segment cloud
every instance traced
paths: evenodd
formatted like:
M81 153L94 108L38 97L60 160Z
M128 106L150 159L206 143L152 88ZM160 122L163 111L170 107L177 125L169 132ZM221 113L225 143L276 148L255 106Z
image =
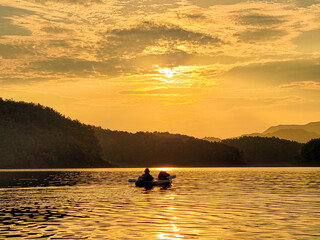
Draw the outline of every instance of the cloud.
M243 25L258 26L267 27L273 25L278 25L284 22L283 17L274 16L261 14L257 13L250 13L252 14L240 15L235 17L235 20L239 23Z
M51 80L54 80L55 78L51 76L35 77L21 76L17 75L13 76L2 74L4 75L0 76L0 85L1 87L5 86L16 85L24 85L29 84L31 85L37 82L47 82Z
M46 26L41 28L42 31L53 34L71 33L73 32L73 30L68 28L62 27L52 25L50 26Z
M191 66L200 66L204 67L197 76L215 80L217 74L229 69L237 64L255 60L259 54L262 58L271 52L268 58L280 57L286 49L280 51L273 41L291 36L292 32L292 26L297 26L291 17L298 13L285 6L292 6L280 1L254 1L254 4L249 4L245 1L220 0L194 1L201 5L221 5L216 7L205 9L189 5L185 2L174 3L172 8L172 0L128 1L100 1L64 0L53 3L53 0L38 0L18 5L22 8L3 7L3 14L20 16L11 19L16 23L22 23L30 29L28 33L34 32L33 38L18 38L14 43L6 41L0 47L0 55L6 59L13 59L24 58L23 63L24 68L17 68L17 75L28 74L50 75L71 78L86 76L91 77L98 77L105 76L112 77L127 76L135 74L139 74L139 80L143 81L141 76L146 75L145 79L147 83L155 72L153 65L164 67ZM130 14L123 10L128 6L134 9ZM282 10L269 13L274 10L274 2ZM143 10L152 6L152 11L142 14ZM86 5L85 1L91 6L70 6L70 4ZM23 6L36 12L22 9ZM192 75L186 73L186 79ZM215 63L222 65L212 67ZM25 18L29 14L36 15ZM25 61L29 55L29 62ZM223 27L228 24L228 28Z
M4 32L11 35L0 36L0 88L5 97L48 104L62 112L86 122L116 129L130 130L157 130L162 120L166 120L171 127L160 129L183 132L196 135L209 134L235 135L234 131L246 132L244 125L253 130L259 126L263 128L279 121L308 121L315 118L319 112L320 61L319 56L318 32L320 28L319 5L314 5L320 1L302 0L94 0L1 0L6 6L0 6L0 16L2 24L0 35ZM160 72L166 67L174 73L170 79ZM57 96L62 96L73 101L58 100Z
M202 93L205 90L201 88L182 88L174 87L172 88L161 88L149 90L145 90L125 91L120 92L121 94L146 95L190 95Z
M286 35L286 31L282 30L274 29L270 29L266 28L264 29L260 29L246 30L239 33L234 34L234 36L238 37L240 41L247 42L254 42L258 41L262 42L266 41L275 40L280 38Z
M158 65L163 67L184 66L190 66L194 65L197 66L202 66L216 64L233 64L240 61L246 60L246 58L237 57L225 55L218 55L220 54L212 55L205 55L194 53L188 53L182 50L178 50L173 52L166 52L162 54L150 54L142 56L138 56L134 58L127 60L127 63L129 63L133 66L141 66L145 67L147 66Z
M105 1L101 0L59 0L60 3L73 4L86 5L97 4L101 4ZM54 0L33 0L37 3L46 4L54 2L58 2Z
M201 7L206 8L217 5L233 5L235 4L248 2L248 0L190 0L190 2L194 5ZM268 0L265 2L272 3L292 3L299 7L307 7L320 3L320 1L318 0ZM249 2L263 2L260 0L253 0Z
M194 5L204 8L206 8L217 5L231 5L247 1L245 0L190 0L190 2Z
M177 15L178 18L184 18L196 21L201 20L203 20L207 18L203 13L182 13L178 12Z
M1 19L0 17L0 38L4 36L12 35L27 36L31 35L31 31L27 29L20 26L15 25L11 23L11 20L7 19Z
M293 43L297 45L298 48L297 49L302 52L305 53L311 53L320 52L320 29L315 29L317 30L314 30L303 32L297 37L292 40Z
M0 56L4 58L5 59L14 59L22 57L24 55L28 55L28 56L36 54L35 53L35 52L30 44L26 45L18 44L1 44L0 42Z
M0 5L0 18L15 16L20 16L33 14L36 12L28 10L20 8L18 8L7 6Z
M319 4L320 2L319 0L295 0L297 6L302 7L307 7L317 4Z
M221 110L240 109L261 109L262 106L264 108L269 107L273 107L281 105L286 105L294 103L299 103L303 101L304 100L300 97L296 96L292 96L274 97L257 96L255 97L226 97L216 98L208 100L208 101L216 103L215 104L216 108L220 108Z
M4 36L14 35L23 36L27 36L31 35L31 31L27 29L20 26L14 24L10 18L10 17L15 16L21 16L33 14L35 13L32 11L27 10L23 9L0 5L0 39Z
M102 62L78 59L63 57L57 58L51 58L46 60L40 61L36 61L31 63L29 69L40 73L63 74L67 74L67 76L93 76L99 73L112 76L119 71L115 67L116 63L112 61L106 61Z
M42 44L46 47L53 48L58 48L71 49L72 47L71 43L69 42L73 40L71 39L72 40L69 39L51 39Z
M112 57L132 57L142 53L148 46L164 46L167 52L177 49L177 45L185 43L197 45L214 45L218 46L224 42L217 37L212 36L208 34L187 30L175 25L167 24L159 24L152 22L143 22L134 27L122 29L113 29L102 34L103 40L99 42L98 56L103 59L105 56Z
M239 84L242 86L253 86L257 87L270 86L280 85L293 82L304 81L313 81L320 82L320 57L315 59L296 60L284 61L279 61L269 62L262 64L254 63L256 64L248 64L250 65L236 67L225 73L222 77L223 81L227 81L231 84Z
M293 88L308 90L315 90L319 91L320 89L320 80L319 82L313 81L302 81L300 82L294 82L287 84L282 85L279 87L286 89L295 89Z

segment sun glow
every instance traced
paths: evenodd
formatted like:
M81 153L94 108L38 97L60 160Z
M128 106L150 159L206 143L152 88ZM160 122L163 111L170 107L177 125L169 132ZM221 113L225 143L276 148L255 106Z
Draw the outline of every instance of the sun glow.
M184 237L183 235L175 234L158 234L157 237L159 239L183 239Z
M168 68L165 68L161 69L161 67L158 71L163 74L164 74L166 78L172 78L174 73L174 71Z
M156 168L156 170L163 171L168 171L168 168L164 168L166 167L162 168Z

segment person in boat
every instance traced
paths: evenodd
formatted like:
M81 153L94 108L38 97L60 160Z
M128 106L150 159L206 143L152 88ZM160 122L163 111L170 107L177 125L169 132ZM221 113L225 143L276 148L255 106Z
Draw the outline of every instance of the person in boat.
M151 176L150 171L147 167L144 172L146 172L139 178L141 178L146 181L152 181L154 179L152 175Z
M170 175L170 174L165 171L160 171L159 175L158 176L158 180L167 180Z

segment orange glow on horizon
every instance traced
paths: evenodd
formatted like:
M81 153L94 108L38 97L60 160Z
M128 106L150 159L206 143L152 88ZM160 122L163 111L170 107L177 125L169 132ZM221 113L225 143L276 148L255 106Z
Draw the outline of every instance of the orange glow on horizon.
M156 170L163 171L168 171L168 168L166 167L162 167L160 168L156 168Z
M2 98L36 103L53 108L61 114L84 123L108 129L131 132L148 131L168 132L192 136L197 138L212 137L223 139L263 131L272 126L282 124L303 124L319 121L320 111L319 90L319 72L320 42L316 40L320 37L319 1L286 0L280 1L262 1L229 0L224 4L219 1L186 1L182 4L172 1L159 0L141 1L84 1L66 0L44 5L42 1L12 1L1 1L1 9L6 12L6 19L1 26L5 31L0 32L0 89ZM50 13L50 18L38 19L44 12Z

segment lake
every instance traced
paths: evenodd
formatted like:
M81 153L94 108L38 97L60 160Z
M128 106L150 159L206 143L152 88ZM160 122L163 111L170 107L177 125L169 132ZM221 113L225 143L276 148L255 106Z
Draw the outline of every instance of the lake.
M166 189L158 187L148 190L136 187L127 181L142 174L144 169L122 169L107 169L27 170L0 170L0 239L8 238L13 239L186 239L313 239L320 238L320 168L174 168L166 170L172 175L177 175L171 187ZM156 177L160 169L151 169L151 174Z

